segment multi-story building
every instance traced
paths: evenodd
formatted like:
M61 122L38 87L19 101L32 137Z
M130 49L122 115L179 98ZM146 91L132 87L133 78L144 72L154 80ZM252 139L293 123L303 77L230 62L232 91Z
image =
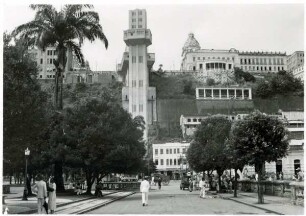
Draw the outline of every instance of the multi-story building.
M154 63L154 55L147 52L147 47L152 44L152 36L151 32L147 27L147 17L146 10L141 10L137 9L129 11L129 29L124 32L124 41L128 47L124 53L121 64L117 66L118 73L122 78L125 85L122 90L122 95L123 107L131 113L132 117L143 116L146 126L144 134L144 139L147 140L147 137L149 125L152 125L155 120L156 122L156 91L155 87L149 87L149 71Z
M186 158L186 153L190 143L185 142L179 143L181 142L175 142L173 143L153 144L153 160L156 166L158 172L166 175L171 176L176 179L178 179L182 173L184 173L188 172L188 164Z
M293 72L296 69L302 66L304 66L304 51L297 51L287 57L287 61L288 69L289 72Z
M275 73L282 70L287 70L287 57L286 53L276 52L255 52L243 51L241 52L233 48L226 50L202 49L192 33L190 33L188 38L183 47L182 55L181 70L183 72L197 72L199 77L202 74L207 77L214 78L222 76L227 77L231 76L234 69L234 67L238 67L248 72L254 72L265 73L271 72ZM224 82L224 80L216 78L219 81Z
M56 68L55 67L54 62L57 58L57 52L55 47L47 47L44 52L42 49L35 48L31 49L29 49L29 52L37 63L38 67L38 79L54 79L55 77ZM68 50L66 55L67 57L67 62L65 67L65 71L70 71L74 70L75 67L79 67L79 63L76 60L74 55L73 55L71 50ZM65 79L65 74L63 74L63 75Z

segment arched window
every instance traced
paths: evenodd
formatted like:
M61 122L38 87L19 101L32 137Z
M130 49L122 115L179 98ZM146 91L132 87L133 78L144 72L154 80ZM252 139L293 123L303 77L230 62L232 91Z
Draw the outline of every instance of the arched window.
M276 163L276 173L278 173L282 172L282 160L277 160Z

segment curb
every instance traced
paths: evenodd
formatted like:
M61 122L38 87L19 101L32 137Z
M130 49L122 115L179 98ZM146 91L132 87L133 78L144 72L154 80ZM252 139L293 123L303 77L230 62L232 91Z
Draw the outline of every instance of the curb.
M97 197L95 196L91 197L90 197L78 200L65 203L59 204L58 203L57 207L60 207L74 203L77 203L83 201L93 199ZM37 213L38 210L36 209L37 208L33 209L26 211L18 213L19 214L32 214ZM117 193L115 192L110 192L112 193L108 193L108 194L103 196L103 197L106 196L111 195L109 194Z
M133 193L124 196L115 198L111 200L108 202L104 203L100 205L98 205L89 209L86 209L77 213L78 214L83 214L94 210L100 208L109 204L115 201L122 199L131 195L135 194L137 192L131 192ZM125 191L121 191L119 192L123 192Z

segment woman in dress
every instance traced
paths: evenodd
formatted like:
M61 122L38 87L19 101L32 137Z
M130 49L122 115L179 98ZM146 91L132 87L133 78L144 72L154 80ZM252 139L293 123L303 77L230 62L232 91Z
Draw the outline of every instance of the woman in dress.
M50 181L49 187L53 189L52 193L50 190L49 193L48 207L51 211L51 215L52 213L53 215L56 208L56 185L53 178L51 178Z

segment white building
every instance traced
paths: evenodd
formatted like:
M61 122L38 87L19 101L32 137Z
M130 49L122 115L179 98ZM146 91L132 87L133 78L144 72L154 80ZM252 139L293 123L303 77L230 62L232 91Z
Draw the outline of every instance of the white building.
M187 40L184 45L182 50L182 54L181 71L188 72L198 72L198 74L205 72L211 78L222 75L226 74L230 74L234 69L234 67L238 67L245 71L250 72L262 72L266 73L271 72L275 73L282 70L287 70L287 57L286 53L276 52L268 52L258 51L254 52L244 51L239 51L234 48L224 50L208 49L201 49L201 46L195 38L193 33L190 33ZM212 75L216 74L216 76Z
M236 87L205 87L203 88L196 88L196 99L204 99L223 100L252 100L252 89L250 88Z
M303 81L304 81L304 65L302 65L298 67L293 70L292 73L294 77L299 79Z
M149 70L153 67L155 55L147 52L147 47L152 44L152 36L151 32L147 27L147 17L146 10L141 10L138 9L129 11L129 29L124 32L124 40L128 48L124 52L121 64L117 66L118 73L121 77L125 85L122 90L122 95L123 107L131 113L133 118L137 116L143 116L146 126L144 134L144 139L147 140L147 137L149 125L152 125L155 120L156 122L156 91L155 87L149 87Z
M186 158L186 154L187 150L190 145L190 143L183 143L176 142L172 143L154 144L152 145L153 149L153 160L155 163L157 168L157 172L174 177L175 177L177 180L181 173L186 173L189 167L188 166Z

